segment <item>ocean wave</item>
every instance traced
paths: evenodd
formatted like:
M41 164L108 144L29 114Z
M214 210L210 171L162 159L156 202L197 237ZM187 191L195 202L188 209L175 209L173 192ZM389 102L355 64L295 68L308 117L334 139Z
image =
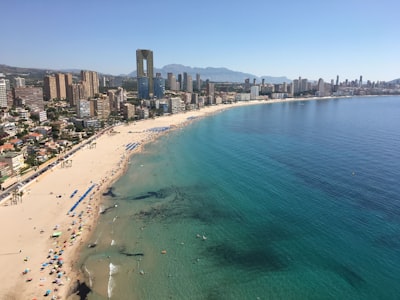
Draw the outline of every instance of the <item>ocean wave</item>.
M115 281L113 277L118 271L118 266L115 265L111 263L109 265L109 273L108 290L107 288L108 295L108 299L111 299L112 295L112 292L115 287Z

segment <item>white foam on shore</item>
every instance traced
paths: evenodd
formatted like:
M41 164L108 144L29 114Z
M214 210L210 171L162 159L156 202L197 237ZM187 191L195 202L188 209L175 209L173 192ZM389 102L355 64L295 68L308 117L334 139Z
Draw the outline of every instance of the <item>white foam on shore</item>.
M92 280L92 276L86 265L84 265L84 269L87 274L88 274L89 282L89 286L91 289L93 284Z
M109 267L110 271L109 272L108 291L107 289L108 297L108 299L111 299L112 295L112 292L115 286L115 282L112 276L118 272L118 266L114 265L110 262Z
M115 240L112 240L111 242L111 246L115 245Z

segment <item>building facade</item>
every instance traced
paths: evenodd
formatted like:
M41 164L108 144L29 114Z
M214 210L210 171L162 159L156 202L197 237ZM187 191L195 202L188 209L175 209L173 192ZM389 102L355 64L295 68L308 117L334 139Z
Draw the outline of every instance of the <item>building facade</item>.
M0 107L3 108L7 108L7 96L6 83L5 79L0 79Z
M57 92L56 77L51 75L48 75L44 77L44 84L43 89L44 99L48 101L53 99L57 98Z
M158 99L162 99L164 97L165 89L165 81L161 76L154 78L153 85L154 83L154 97Z
M137 78L138 84L138 98L141 99L149 99L150 95L149 90L149 78L147 77L139 77Z
M66 98L66 91L65 78L65 74L61 73L57 73L56 75L55 73L56 82L57 94L57 98L61 100Z
M79 99L77 102L77 114L78 118L87 118L91 116L90 101L85 99Z
M98 73L94 71L81 70L81 78L84 90L84 94L86 99L95 97L95 95L99 93L99 82Z
M72 83L73 85L72 75L71 73L67 73L66 75L65 73L65 81L66 95L66 99L70 102L72 98Z

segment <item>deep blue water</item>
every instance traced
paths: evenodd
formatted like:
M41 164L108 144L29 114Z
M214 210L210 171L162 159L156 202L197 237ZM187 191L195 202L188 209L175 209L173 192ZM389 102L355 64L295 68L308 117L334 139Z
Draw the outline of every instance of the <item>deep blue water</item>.
M129 170L113 187L115 196L104 199L104 206L119 205L100 218L94 237L100 244L95 248L85 250L82 258L85 268L93 275L92 299L150 299L400 299L400 152L400 97L360 97L354 98L268 104L235 108L194 122L183 129L174 131L145 148L144 153L133 157Z

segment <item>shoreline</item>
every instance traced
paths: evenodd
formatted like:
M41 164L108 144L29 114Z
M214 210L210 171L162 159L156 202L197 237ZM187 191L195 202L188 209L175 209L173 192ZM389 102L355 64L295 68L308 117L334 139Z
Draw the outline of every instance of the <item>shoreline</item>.
M7 299L39 299L50 289L49 297L56 296L60 299L73 299L74 296L67 297L78 280L84 282L82 273L77 265L82 245L86 245L92 236L92 229L96 226L99 216L103 193L126 172L130 158L134 155L141 152L144 145L171 131L185 126L195 119L205 117L235 107L286 102L335 99L344 97L325 97L323 98L297 98L262 101L258 100L206 107L200 110L193 111L141 121L126 125L118 125L98 136L91 146L86 145L71 157L72 165L64 168L59 164L54 169L43 174L33 183L24 188L24 195L20 204L9 206L0 205L0 238L9 243L3 243L0 247L0 265L2 270L0 277L3 286L0 297ZM59 263L54 261L54 252L62 254L63 262L60 269L63 274L58 278L63 284L58 286L56 273L51 273L50 265ZM79 197L84 197L77 206L76 212L82 211L79 215L66 214ZM166 126L171 128L163 133L148 130ZM133 151L126 148L128 143L141 143ZM48 238L53 232L63 232L59 238ZM89 186L94 186L92 194ZM28 269L27 274L21 274ZM84 196L85 190L89 194Z

